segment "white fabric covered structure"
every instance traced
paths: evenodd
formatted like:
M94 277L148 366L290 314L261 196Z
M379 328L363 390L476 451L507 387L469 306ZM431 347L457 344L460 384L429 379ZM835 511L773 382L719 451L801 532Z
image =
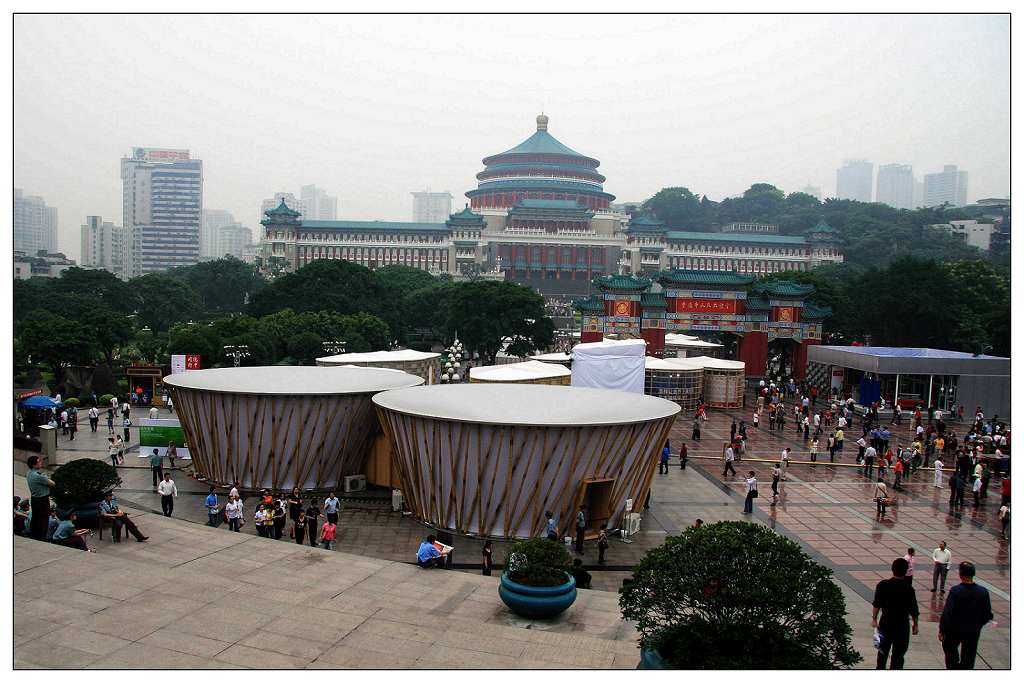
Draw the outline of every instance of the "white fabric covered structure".
M561 352L534 355L530 357L533 360L546 363L559 364L567 367L571 367L572 357L569 353Z
M646 342L640 338L628 340L609 340L578 344L572 350L572 386L581 387L604 388L643 394L645 379L645 360Z
M569 385L570 370L559 364L531 360L519 363L476 367L470 368L469 375L470 383L482 382L550 384Z
M315 363L319 366L357 366L399 370L422 378L428 385L437 382L440 374L440 353L424 352L408 349L402 349L393 351L381 351L358 353L349 353L317 358Z

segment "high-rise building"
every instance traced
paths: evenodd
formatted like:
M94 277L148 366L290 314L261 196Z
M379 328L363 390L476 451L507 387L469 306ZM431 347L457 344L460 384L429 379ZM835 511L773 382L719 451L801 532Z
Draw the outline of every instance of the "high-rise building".
M310 215L303 217L309 220L337 220L338 197L331 196L315 185L307 185L300 188L301 200L305 203Z
M914 184L912 208L918 209L923 206L924 190L924 185L923 181L915 180Z
M217 231L217 242L216 259L229 255L239 259L243 258L246 249L252 242L252 229L236 223L231 225L221 226Z
M22 189L15 189L14 202L14 222L13 226L14 250L23 252L31 256L42 250L49 252L57 252L57 245L58 216L56 207L48 207L41 196L24 196Z
M411 193L414 199L413 204L413 222L434 223L444 223L452 212L452 195L448 192L435 192L423 191Z
M909 209L914 208L914 179L912 165L886 164L879 166L877 177L875 201L899 209Z
M820 186L807 185L801 190L801 192L812 196L821 201L822 195L822 191Z
M200 244L203 176L201 160L191 158L188 150L148 148L133 148L130 155L121 160L121 176L123 183L123 221L128 239L128 278L161 271L177 266L195 265L200 259Z
M940 206L945 203L955 207L961 207L967 205L967 191L968 175L966 171L959 171L956 165L945 165L941 173L924 174L924 189L923 206L928 207Z
M847 160L837 172L836 196L840 199L847 199L871 203L872 195L873 163L862 160Z
M230 211L216 209L202 209L202 223L200 239L200 253L202 258L218 258L223 255L218 253L219 248L217 232L221 227L238 223Z
M83 266L105 269L119 278L126 279L126 265L128 258L128 246L125 229L108 221L103 221L101 216L86 216L86 223L81 226L81 256L80 261Z

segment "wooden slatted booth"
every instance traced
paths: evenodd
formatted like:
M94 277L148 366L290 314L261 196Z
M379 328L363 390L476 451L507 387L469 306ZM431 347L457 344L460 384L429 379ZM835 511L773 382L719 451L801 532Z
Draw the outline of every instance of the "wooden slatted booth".
M645 358L645 394L676 402L683 410L692 411L698 407L704 391L704 367L702 362L692 362L688 359L660 359L649 356Z
M745 363L741 361L736 361L713 358L702 356L685 360L702 363L704 370L704 395L706 403L709 407L724 408L742 407L744 400L745 378Z
M244 488L288 490L295 486L305 490L329 490L340 486L347 475L363 473L374 435L380 430L370 398L378 392L421 385L423 379L402 372L371 368L344 368L275 366L208 369L174 374L164 378L164 384L171 389L181 425L187 439L196 472L214 484L240 483Z
M410 349L402 349L393 351L382 351L362 353L349 353L317 358L316 362L318 366L354 366L384 368L399 370L422 378L428 384L433 384L439 382L440 370L440 353L422 352Z
M544 525L544 511L553 511L561 527L570 526L579 500L588 505L587 520L607 520L611 528L621 525L626 499L641 501L648 492L659 452L680 409L675 403L647 396L605 389L509 384L463 384L388 391L374 397L382 426L391 441L406 503L419 519L436 528L480 536L503 538L524 538L539 535Z

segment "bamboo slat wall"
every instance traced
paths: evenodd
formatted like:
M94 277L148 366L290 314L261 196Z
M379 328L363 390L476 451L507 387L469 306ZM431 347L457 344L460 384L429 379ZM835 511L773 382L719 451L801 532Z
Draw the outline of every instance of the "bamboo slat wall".
M691 369L667 370L647 368L645 372L645 394L658 397L678 403L683 410L693 410L697 408L704 391L704 370L699 368Z
M519 426L470 423L408 415L377 406L380 422L391 441L405 501L418 518L434 526L468 534L505 538L537 537L544 525L544 511L552 510L561 528L571 525L575 512L572 508L583 479L614 478L610 526L620 526L627 497L641 502L648 492L661 449L676 415L640 423L604 426Z
M287 490L295 486L308 490L324 490L341 486L345 475L362 473L368 455L371 438L377 430L377 420L371 400L373 393L359 394L303 396L233 394L177 387L173 389L174 404L189 446L195 471L212 482L222 484L238 482L245 488Z
M745 378L745 371L741 369L734 370L705 368L704 373L704 388L706 404L710 407L727 408L742 407L744 398Z
M529 384L540 385L571 386L571 375L530 379L514 380L483 380L475 378L471 375L469 380L471 384L476 383L497 384L501 383L506 384Z

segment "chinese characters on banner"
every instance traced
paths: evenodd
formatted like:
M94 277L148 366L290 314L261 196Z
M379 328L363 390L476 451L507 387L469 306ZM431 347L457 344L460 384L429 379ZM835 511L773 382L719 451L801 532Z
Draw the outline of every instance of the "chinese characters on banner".
M201 369L200 359L200 355L186 355L185 370L197 370Z
M171 373L174 374L184 372L188 370L196 370L201 369L200 355L193 355L175 354L171 356Z
M676 299L676 312L696 312L703 313L736 314L736 300L713 300L691 299Z

